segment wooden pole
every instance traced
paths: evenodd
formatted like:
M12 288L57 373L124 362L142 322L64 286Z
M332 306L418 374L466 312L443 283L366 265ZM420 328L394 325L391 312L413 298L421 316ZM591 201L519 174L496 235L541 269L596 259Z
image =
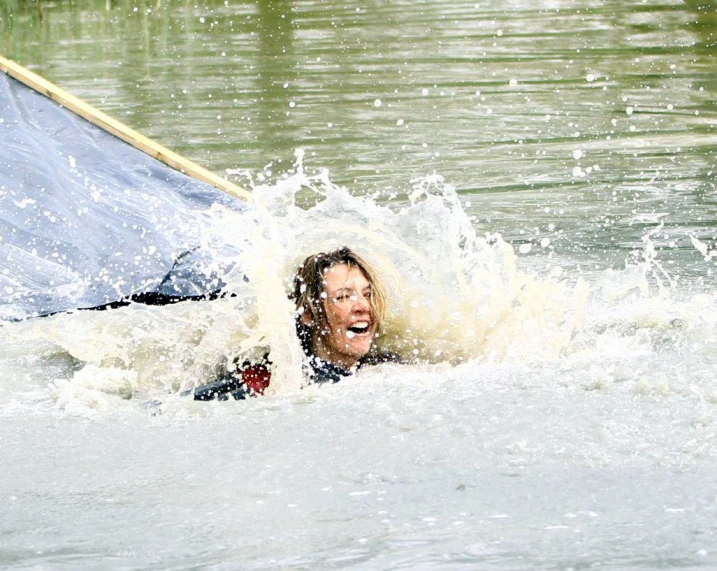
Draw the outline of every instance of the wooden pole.
M209 184L233 196L246 200L250 198L250 193L242 188L162 146L95 108L66 91L16 63L0 56L0 70L38 92L53 100L88 121L158 160L187 175Z

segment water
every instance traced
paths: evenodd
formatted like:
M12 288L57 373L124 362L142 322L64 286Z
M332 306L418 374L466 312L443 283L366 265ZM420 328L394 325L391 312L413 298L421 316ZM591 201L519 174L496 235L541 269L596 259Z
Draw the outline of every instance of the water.
M717 306L714 277L717 258L715 5L707 2L502 3L422 2L229 2L174 5L141 2L5 5L0 50L162 143L256 190L250 216L216 209L200 231L219 265L230 257L252 280L226 276L238 298L161 308L137 307L3 324L0 348L0 461L0 565L8 569L327 568L615 569L716 568L717 562L716 412ZM332 387L301 389L285 283L304 254L340 243L353 245L373 260L388 283L392 317L384 343L416 363L377 367ZM281 368L272 396L241 403L193 403L178 394L214 376L235 354L270 345Z

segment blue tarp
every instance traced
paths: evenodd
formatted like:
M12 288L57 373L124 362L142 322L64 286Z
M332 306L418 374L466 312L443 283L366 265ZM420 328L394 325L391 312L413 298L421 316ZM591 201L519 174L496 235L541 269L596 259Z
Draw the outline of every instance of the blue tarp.
M241 201L177 171L102 130L7 75L0 73L0 319L19 319L73 309L99 306L143 293L182 297L207 294L218 286L193 262L201 258L195 220L215 202L240 211L247 207Z

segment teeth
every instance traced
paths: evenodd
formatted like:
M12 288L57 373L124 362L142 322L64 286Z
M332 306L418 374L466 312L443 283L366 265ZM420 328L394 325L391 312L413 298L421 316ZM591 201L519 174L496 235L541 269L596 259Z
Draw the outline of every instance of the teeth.
M370 327L369 322L361 321L355 323L347 328L346 335L349 339L353 339L357 335L361 335L367 333Z

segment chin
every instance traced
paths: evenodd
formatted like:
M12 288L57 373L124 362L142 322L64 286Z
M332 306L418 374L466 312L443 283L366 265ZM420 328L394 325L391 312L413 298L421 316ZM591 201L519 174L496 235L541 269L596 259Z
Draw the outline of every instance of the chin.
M347 352L358 358L362 357L369 353L372 347L373 343L373 336L371 336L371 339L361 340L357 343L355 339L351 340L353 342L346 342Z

